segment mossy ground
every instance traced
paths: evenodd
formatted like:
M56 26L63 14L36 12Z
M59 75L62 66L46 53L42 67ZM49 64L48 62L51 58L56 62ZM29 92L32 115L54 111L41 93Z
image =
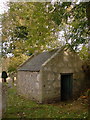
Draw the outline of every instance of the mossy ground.
M13 88L8 88L7 103L7 108L6 112L4 116L4 118L17 118L15 119L20 118L68 118L68 119L69 120L69 118L72 118L72 119L73 120L73 118L79 118L77 119L82 118L82 119L87 117L88 115L88 108L87 101L85 100L77 100L70 102L61 102L50 104L37 104L37 103L22 97L17 94L16 87L11 87Z

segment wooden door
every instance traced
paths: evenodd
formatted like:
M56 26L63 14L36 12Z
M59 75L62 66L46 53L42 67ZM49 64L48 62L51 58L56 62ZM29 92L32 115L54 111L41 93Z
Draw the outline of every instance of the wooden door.
M72 78L72 74L64 74L62 75L61 76L61 99L62 101L67 100L71 100L72 98L72 86L73 88L72 84L73 80Z

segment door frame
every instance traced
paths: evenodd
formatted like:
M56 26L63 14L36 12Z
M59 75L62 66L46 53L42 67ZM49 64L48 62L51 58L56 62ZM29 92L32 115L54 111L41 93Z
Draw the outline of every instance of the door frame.
M63 94L61 92L62 90L61 89L62 89L61 82L62 79L61 78L62 75L71 75L72 81L72 99L73 97L73 73L60 73L60 87L61 85L60 92L60 94ZM59 95L61 96L63 95L61 95ZM60 97L60 99L61 99L61 98Z

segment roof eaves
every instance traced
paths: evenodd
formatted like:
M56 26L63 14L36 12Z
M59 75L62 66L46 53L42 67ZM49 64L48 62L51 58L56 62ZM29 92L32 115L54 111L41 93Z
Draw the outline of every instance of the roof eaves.
M19 68L23 66L25 64L31 59L38 54L34 54L30 56L25 62L18 66L17 70L19 70Z

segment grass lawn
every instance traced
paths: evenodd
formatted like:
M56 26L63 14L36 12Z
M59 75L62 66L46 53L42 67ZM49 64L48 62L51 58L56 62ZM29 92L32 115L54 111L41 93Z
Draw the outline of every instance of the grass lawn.
M73 118L86 118L88 114L88 107L86 101L87 100L81 100L81 99L76 101L70 102L62 102L50 104L38 104L30 100L28 100L18 95L15 87L11 88L8 88L8 90L7 109L4 117L7 118L68 118L68 119L69 120L69 118L72 118L72 119L73 120Z

